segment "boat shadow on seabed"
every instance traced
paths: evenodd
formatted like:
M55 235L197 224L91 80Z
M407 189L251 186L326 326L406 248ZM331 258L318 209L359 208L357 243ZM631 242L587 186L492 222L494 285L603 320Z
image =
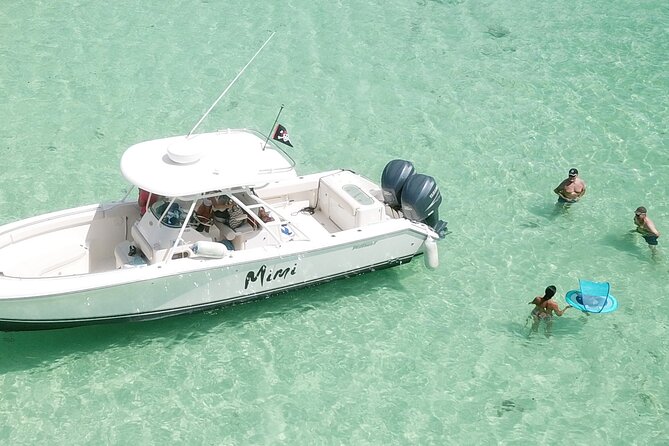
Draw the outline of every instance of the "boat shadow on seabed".
M145 346L160 344L167 348L210 335L218 335L224 329L238 329L249 322L296 312L310 311L348 296L377 295L380 289L387 289L390 283L401 292L405 292L398 277L401 272L394 269L387 269L374 273L376 280L370 284L369 277L365 274L345 280L337 280L312 287L303 288L247 305L238 304L151 321L135 322L124 322L50 330L32 331L0 332L0 375L9 372L34 369L49 369L58 367L72 358L84 357L89 354L115 348L141 348Z

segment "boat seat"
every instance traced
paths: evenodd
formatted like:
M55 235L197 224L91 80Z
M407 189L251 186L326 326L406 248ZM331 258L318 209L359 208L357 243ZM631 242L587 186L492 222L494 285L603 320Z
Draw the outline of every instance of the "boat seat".
M129 241L125 240L116 245L114 252L116 261L116 269L125 268L129 268L141 266L146 266L146 262L143 258L140 251L138 251L133 255L130 254L132 244Z
M232 242L235 250L239 250L244 249L246 240L252 237L257 230L247 222L234 229L223 223L218 221L214 222L221 232L221 237Z

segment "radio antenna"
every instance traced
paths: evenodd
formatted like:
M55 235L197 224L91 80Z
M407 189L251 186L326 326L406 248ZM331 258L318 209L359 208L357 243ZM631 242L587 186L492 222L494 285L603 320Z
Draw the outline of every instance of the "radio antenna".
M237 75L206 112L195 125L187 135L186 138L190 137L191 135L203 121L238 79L242 75L245 70L253 61L256 57L263 49L272 38L276 32L272 32L272 33L269 37L257 51L253 56Z

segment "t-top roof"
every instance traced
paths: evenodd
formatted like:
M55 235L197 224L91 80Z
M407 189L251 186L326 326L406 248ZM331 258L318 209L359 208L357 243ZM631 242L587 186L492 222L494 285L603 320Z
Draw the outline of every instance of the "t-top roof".
M258 186L266 183L296 176L293 160L269 141L258 132L242 129L167 138L142 142L129 147L123 155L121 161L121 171L127 180L138 187L159 195L172 197L196 195L204 192L228 189L244 186Z

